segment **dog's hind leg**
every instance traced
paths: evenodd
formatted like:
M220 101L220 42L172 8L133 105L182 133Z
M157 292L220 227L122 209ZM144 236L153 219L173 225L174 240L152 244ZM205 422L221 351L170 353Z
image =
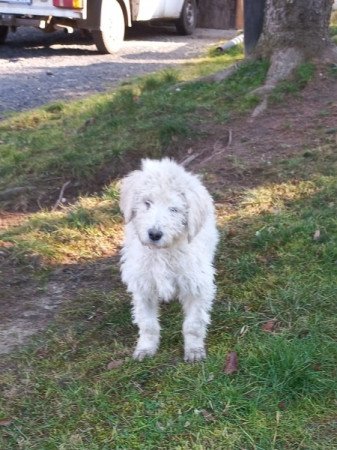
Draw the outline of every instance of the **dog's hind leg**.
M133 358L140 361L146 357L150 357L154 355L158 349L160 338L160 327L158 317L158 299L145 298L139 295L133 295L133 322L138 325L139 331L139 336L135 350L133 354Z
M183 325L184 347L184 360L187 362L196 362L205 359L206 355L206 351L204 342L207 332L207 327L210 322L210 317L209 312L211 308L212 300L199 297L188 296L181 299L181 304L182 302L185 317Z

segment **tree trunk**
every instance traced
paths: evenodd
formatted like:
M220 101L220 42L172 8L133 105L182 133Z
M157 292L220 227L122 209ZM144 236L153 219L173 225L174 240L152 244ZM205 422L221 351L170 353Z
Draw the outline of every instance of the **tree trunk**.
M263 31L256 50L256 55L270 58L275 51L292 47L299 49L305 58L312 58L325 51L331 44L329 36L329 24L333 0L267 0L266 3Z
M302 62L307 61L337 63L337 51L329 36L329 26L332 8L334 0L245 0L245 39L245 46L247 42L247 37L251 46L246 53L249 57L270 59L270 66L265 85L252 92L261 97L261 102L255 110L253 116L260 114L266 108L269 94L275 87L277 83L290 77L294 71ZM200 4L202 14L218 14L224 4L229 4L231 0L206 0ZM198 79L207 82L219 82L231 76L236 69L235 65L218 73ZM262 34L260 35L262 20L263 18ZM212 12L212 4L215 8Z
M265 85L253 91L262 97L263 103L254 111L253 115L258 115L264 108L268 94L279 81L289 78L297 67L303 62L308 60L337 61L337 54L329 36L329 24L333 0L266 0L263 30L253 54L254 57L262 57L270 60L270 66Z

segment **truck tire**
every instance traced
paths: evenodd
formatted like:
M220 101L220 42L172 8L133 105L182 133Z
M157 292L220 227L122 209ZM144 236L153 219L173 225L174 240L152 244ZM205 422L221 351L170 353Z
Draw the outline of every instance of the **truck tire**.
M5 43L8 32L8 27L6 26L0 26L0 45Z
M184 35L189 35L193 33L196 27L197 21L197 16L198 10L196 0L185 0L183 6L182 11L180 17L176 22L176 27L179 34Z
M92 34L95 45L100 53L105 54L114 53L120 46L124 38L125 32L125 24L124 15L121 7L117 0L102 0L101 7L101 17L100 30L93 30Z

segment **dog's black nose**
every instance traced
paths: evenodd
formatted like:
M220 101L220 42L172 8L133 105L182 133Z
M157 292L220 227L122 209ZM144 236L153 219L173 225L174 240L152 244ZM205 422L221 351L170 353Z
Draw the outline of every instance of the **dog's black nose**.
M149 238L153 241L155 242L160 240L163 235L164 234L160 231L154 229L150 229L148 232Z

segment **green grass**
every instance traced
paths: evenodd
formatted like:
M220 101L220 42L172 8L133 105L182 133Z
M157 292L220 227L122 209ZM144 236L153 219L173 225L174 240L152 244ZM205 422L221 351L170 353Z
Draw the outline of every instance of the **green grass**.
M292 79L280 82L270 95L270 100L273 102L283 101L286 94L291 94L295 95L299 93L307 84L314 76L315 68L314 64L310 63L302 63L296 70L294 75Z
M97 290L83 290L71 304L65 308L51 329L29 347L9 358L13 367L0 377L3 390L2 417L12 417L12 425L3 429L0 448L12 448L47 449L128 448L136 449L243 448L272 449L304 448L315 449L336 448L335 422L337 337L335 316L337 243L336 234L336 177L323 175L295 184L289 182L261 187L247 192L235 213L223 219L221 224L222 238L217 259L218 294L208 341L209 357L205 363L191 366L182 363L181 314L177 304L163 306L163 334L161 350L158 356L141 364L132 362L128 356L137 333L131 324L129 306L124 289L117 280L114 290L106 293ZM83 232L95 226L95 220L89 219L81 205L63 216L64 222L56 220L54 228L63 234L70 226ZM223 373L225 357L229 350L236 350L239 356L239 374L229 377ZM279 328L271 334L261 331L261 325L271 318L278 319ZM106 369L110 360L122 360L122 366L111 370ZM41 218L30 226L41 230ZM226 238L229 228L236 230L234 236ZM313 237L318 228L322 234L317 241ZM114 226L102 217L103 226Z
M65 304L52 325L21 350L1 359L3 370L0 374L0 419L8 418L12 423L0 427L0 448L32 450L189 449L268 450L308 449L312 450L337 449L336 429L337 355L336 297L337 227L337 159L335 143L331 138L323 147L308 149L269 168L278 175L267 182L262 170L255 189L239 191L234 208L218 201L217 208L221 240L216 258L218 291L208 338L209 355L205 363L189 365L182 362L181 310L176 303L162 306L162 343L158 356L140 363L133 362L130 356L137 332L131 323L129 299L119 279L117 266L111 265L112 288L106 289L98 284L78 286L72 302ZM9 119L1 124L4 144L1 159L2 180L40 182L42 178L77 176L89 179L103 163L123 160L129 153L162 155L174 137L198 139L197 126L202 121L223 121L225 117L249 110L256 100L249 98L249 90L263 82L267 65L262 62L245 65L231 80L211 86L198 83L177 91L169 89L176 80L195 75L196 66L184 74L168 72L146 78L115 93L65 105L57 104ZM23 267L37 257L40 263L36 270L43 289L53 268L95 264L98 271L100 261L117 253L121 240L122 228L116 183L112 183L101 195L83 196L74 204L53 212L43 211L33 214L18 226L2 232L0 239L15 244L8 251L9 259ZM229 377L223 370L228 351L238 352L239 372ZM274 318L278 325L273 333L264 332L261 325ZM201 71L211 70L212 56L203 61ZM109 361L119 361L119 367L108 369ZM206 119L197 112L201 106L207 112Z
M266 62L248 63L233 77L225 84L208 85L203 83L194 83L178 89L173 88L176 83L209 73L234 62L242 57L242 52L236 50L227 55L206 56L200 61L191 64L179 71L170 69L134 81L110 93L89 98L79 102L59 103L52 104L40 109L17 115L1 122L0 126L1 140L0 165L0 189L18 186L33 186L31 196L36 198L36 191L46 193L52 187L59 188L64 180L71 180L85 186L89 182L93 182L102 171L108 166L111 176L118 175L124 156L138 158L145 155L157 157L172 153L179 144L191 138L195 139L204 135L203 129L208 122L215 120L219 122L236 112L249 109L256 99L249 95L249 91L263 82L267 66Z

